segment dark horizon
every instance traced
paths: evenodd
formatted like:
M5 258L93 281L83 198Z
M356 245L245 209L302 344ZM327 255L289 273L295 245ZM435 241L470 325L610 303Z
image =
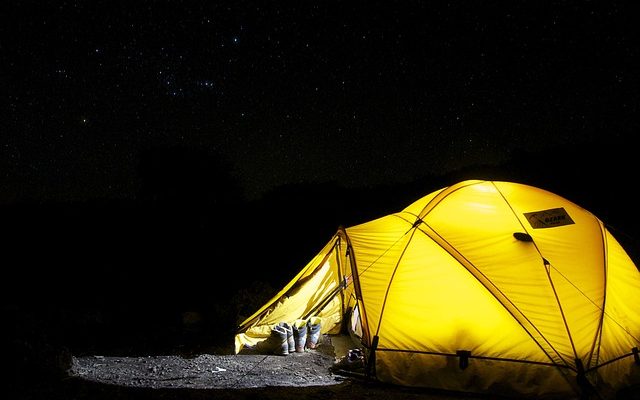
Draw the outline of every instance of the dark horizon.
M73 299L73 291L84 291L85 303L101 307L109 306L109 295L91 294L94 288L126 286L137 302L147 293L168 293L166 302L159 297L158 304L183 303L185 307L197 307L199 302L210 305L229 296L253 280L269 282L276 289L306 263L340 226L352 226L398 211L430 192L466 179L506 180L536 186L567 198L600 218L635 260L640 239L632 186L627 179L633 168L632 148L556 148L552 153L519 153L518 157L502 164L473 166L446 174L425 176L415 181L348 188L336 182L289 184L274 188L259 199L247 199L229 170L213 156L178 148L161 148L145 156L146 164L140 168L139 191L135 197L120 199L89 199L70 201L26 201L0 206L7 233L6 258L21 279L14 283L28 295L32 286L53 297L58 288L67 289L57 297ZM244 271L242 281L225 282L214 278L225 265L237 266ZM29 301L37 303L36 290ZM580 157L594 161L588 165ZM279 243L286 243L285 251Z

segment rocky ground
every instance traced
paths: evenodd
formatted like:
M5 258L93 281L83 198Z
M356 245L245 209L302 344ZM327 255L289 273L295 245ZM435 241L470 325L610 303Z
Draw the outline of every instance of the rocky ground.
M284 356L245 353L235 354L200 354L189 357L181 355L125 357L94 355L72 356L71 365L65 376L36 380L27 385L23 385L20 392L9 391L10 398L59 400L64 399L92 400L147 399L266 399L297 400L308 399L339 400L378 399L395 400L406 399L443 400L479 398L488 398L484 396L399 387L368 380L362 375L361 364L348 362L344 355L348 351L345 344L325 335L316 349Z
M74 357L70 375L75 378L112 385L156 389L179 388L210 389L238 389L276 387L294 387L335 385L344 380L330 372L335 361L331 344L326 342L313 350L307 350L303 353L294 353L284 356L280 355L256 354L220 355L204 354L191 358L177 356L119 357L88 356L84 357Z

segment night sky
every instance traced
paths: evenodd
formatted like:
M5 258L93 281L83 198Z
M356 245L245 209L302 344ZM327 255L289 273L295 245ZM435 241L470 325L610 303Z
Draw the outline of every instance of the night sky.
M524 153L561 153L573 148L625 148L638 129L640 48L634 15L625 3L616 1L506 2L360 2L136 1L130 2L90 1L18 2L3 5L1 84L4 102L0 154L1 204L41 201L80 201L96 199L137 199L142 187L141 164L148 149L186 149L210 155L238 183L247 199L258 199L268 191L289 184L332 182L348 188L399 183L479 165L498 165Z

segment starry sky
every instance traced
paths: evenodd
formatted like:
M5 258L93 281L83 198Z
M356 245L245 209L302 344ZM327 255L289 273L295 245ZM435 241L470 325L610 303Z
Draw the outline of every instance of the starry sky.
M141 154L153 147L197 149L219 159L249 198L258 198L270 190L286 184L335 182L346 187L399 183L471 166L503 163L522 151L541 152L574 146L600 146L604 141L624 147L638 130L640 50L636 21L627 4L618 1L366 2L302 1L147 1L121 2L97 1L12 2L3 5L1 30L3 121L0 143L1 203L48 200L133 199L139 194Z

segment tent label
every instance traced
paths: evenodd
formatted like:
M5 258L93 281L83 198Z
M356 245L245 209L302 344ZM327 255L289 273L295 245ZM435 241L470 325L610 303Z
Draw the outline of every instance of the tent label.
M547 228L573 224L574 222L564 208L555 208L546 210L524 213L524 215L530 224L534 229Z

